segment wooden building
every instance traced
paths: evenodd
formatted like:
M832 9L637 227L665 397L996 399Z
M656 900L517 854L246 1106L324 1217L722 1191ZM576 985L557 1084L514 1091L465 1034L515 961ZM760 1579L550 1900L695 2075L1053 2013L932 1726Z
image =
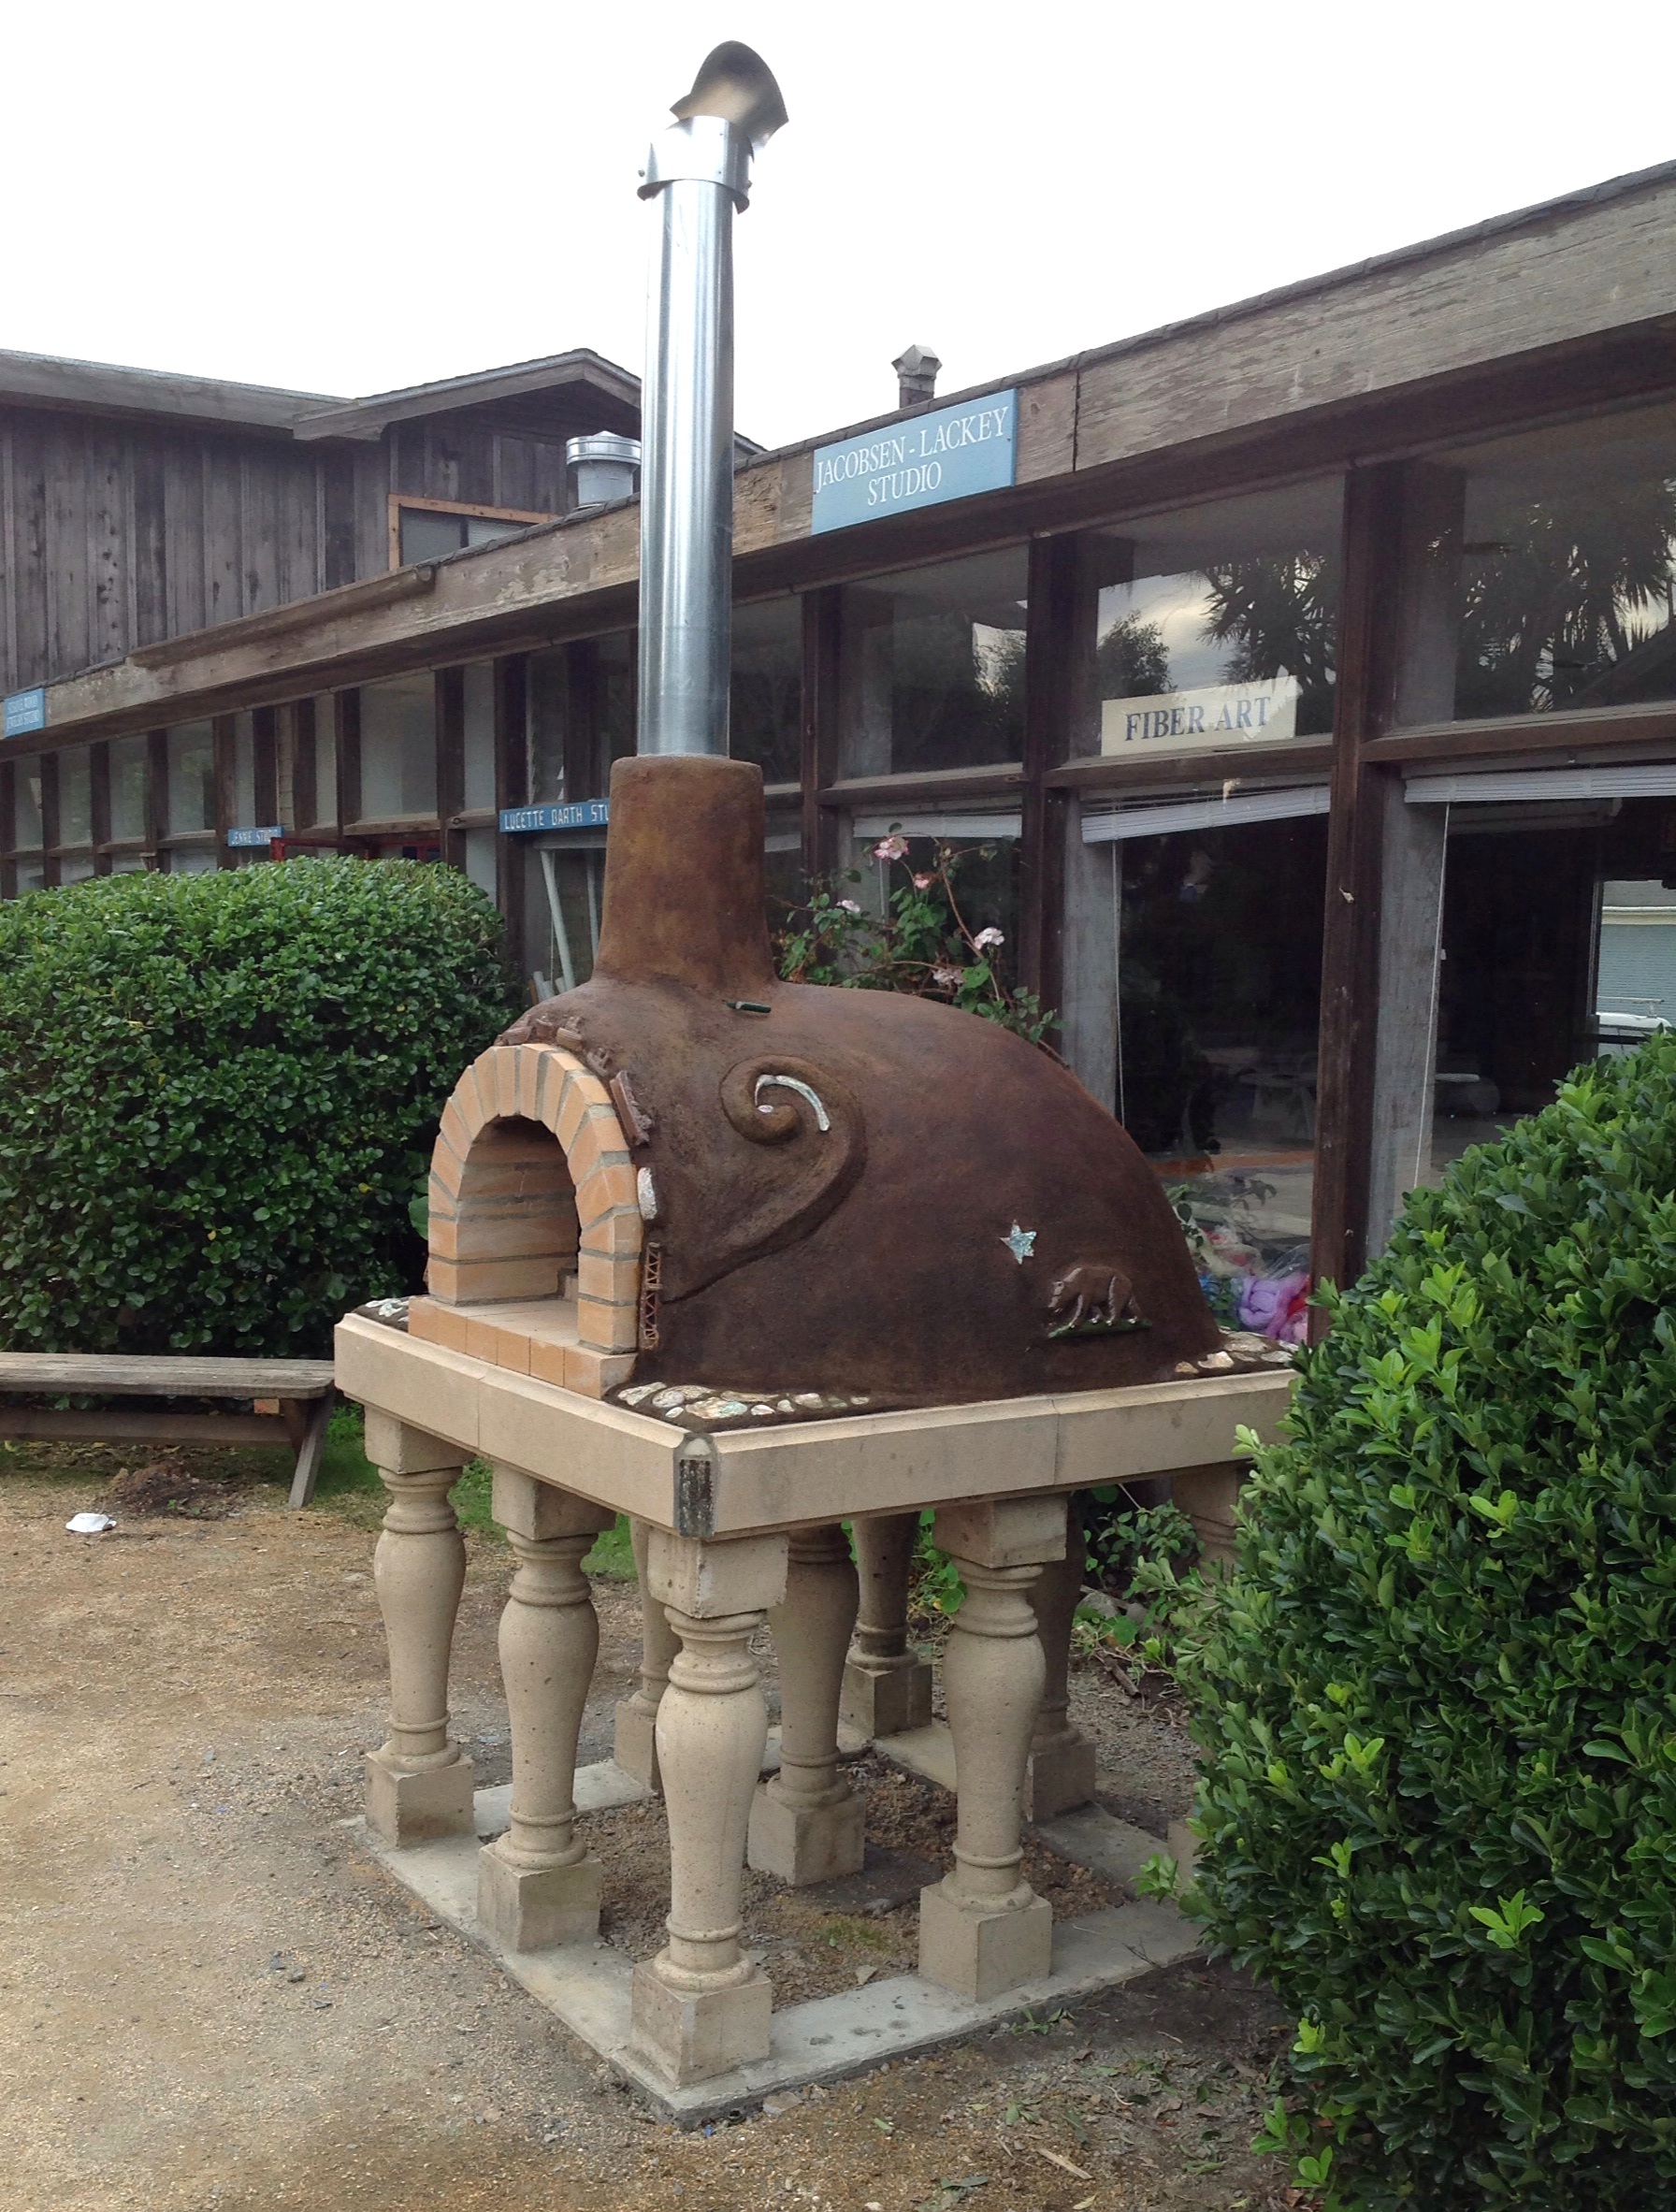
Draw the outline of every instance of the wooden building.
M1540 1104L1566 1067L1676 1010L1676 165L1666 166L821 440L744 458L738 473L733 751L760 761L769 784L771 882L852 867L878 897L882 834L969 845L975 913L1004 932L1019 978L1062 1010L1065 1054L1134 1131L1198 1224L1206 1275L1225 1308L1270 1319L1293 1296L1311 1235L1315 1272L1342 1279L1383 1236L1400 1194L1506 1115ZM595 936L609 762L632 745L638 509L630 501L448 549L391 538L391 501L441 499L438 514L551 499L556 481L467 472L455 423L480 407L515 436L508 375L349 405L264 393L215 399L227 415L120 416L20 396L8 370L3 476L8 689L44 683L44 727L0 744L0 888L8 893L121 867L233 865L240 831L356 851L441 852L498 900L532 992L585 976ZM1011 445L1005 480L857 519L828 496L837 477L1004 413ZM73 508L31 458L50 435L78 492L85 613L50 647L13 582L34 512ZM153 550L174 484L222 586L168 581ZM631 379L570 417L589 429L630 421Z

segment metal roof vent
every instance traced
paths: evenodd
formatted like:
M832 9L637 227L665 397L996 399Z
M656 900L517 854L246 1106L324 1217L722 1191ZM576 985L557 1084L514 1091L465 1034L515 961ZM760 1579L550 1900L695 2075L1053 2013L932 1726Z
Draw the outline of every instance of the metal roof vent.
M575 508L581 511L633 497L637 489L642 455L641 441L618 434L602 432L571 438L567 441L566 455Z
M934 396L937 377L942 366L940 358L927 348L913 343L891 363L899 378L899 408L904 409L930 401Z

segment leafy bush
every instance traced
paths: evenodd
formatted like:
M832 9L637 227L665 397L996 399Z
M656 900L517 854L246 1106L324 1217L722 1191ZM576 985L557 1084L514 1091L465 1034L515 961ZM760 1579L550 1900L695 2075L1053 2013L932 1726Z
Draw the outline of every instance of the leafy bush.
M1009 984L1003 970L1004 935L994 924L975 929L962 909L959 879L968 860L994 859L995 846L960 848L938 841L926 868L914 868L908 838L894 830L873 847L874 859L902 871L904 879L888 892L884 912L873 912L826 881L816 881L804 904L790 913L776 943L781 976L792 982L894 991L932 998L1011 1029L1033 1043L1043 1043L1061 1017L1041 1007L1037 994ZM837 880L853 886L862 879L854 869Z
M1385 1255L1335 1308L1333 1331L1308 1360L1287 1440L1260 1453L1232 1580L1207 1602L1179 1658L1210 1761L1199 1800L1199 1904L1217 1941L1278 1991L1301 2022L1292 2064L1298 2108L1270 2123L1331 2204L1404 2212L1668 2206L1676 2182L1676 1036L1658 1036L1634 1056L1579 1071L1549 1108L1457 1163L1440 1192L1415 1193Z
M347 1305L416 1286L423 1254L408 1215L441 1106L463 1067L510 1019L498 915L463 875L448 867L313 858L199 875L122 875L0 904L0 1345L30 1350L320 1353Z

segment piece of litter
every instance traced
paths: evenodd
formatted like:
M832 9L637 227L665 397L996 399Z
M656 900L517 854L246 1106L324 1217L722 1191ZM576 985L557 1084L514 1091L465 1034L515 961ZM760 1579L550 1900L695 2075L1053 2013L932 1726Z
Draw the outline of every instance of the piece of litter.
M1073 2212L1091 2212L1096 2202L1096 2198L1093 2194L1082 2200L1079 2200L1076 2205L1073 2208Z
M89 1535L106 1532L115 1527L116 1524L112 1518L105 1514L92 1511L83 1511L74 1515L65 1525L66 1532Z
M1068 2159L1050 2149L1037 2145L1038 2154L1057 2167L1080 2179L1091 2181L1094 2177L1088 2171L1079 2167Z
M878 1971L877 1966L866 1965L855 1969L855 1978L858 1986L864 1986Z

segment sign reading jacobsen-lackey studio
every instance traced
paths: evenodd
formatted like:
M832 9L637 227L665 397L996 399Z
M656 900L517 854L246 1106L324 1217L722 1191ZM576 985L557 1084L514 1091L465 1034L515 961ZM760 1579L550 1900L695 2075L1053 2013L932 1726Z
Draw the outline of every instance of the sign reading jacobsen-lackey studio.
M932 412L927 414L816 450L813 456L813 532L819 533L1011 485L1015 480L1017 393L1009 390Z
M1101 751L1106 755L1180 752L1231 747L1249 742L1279 742L1294 737L1300 686L1294 677L1284 675L1269 681L1208 687L1181 692L1108 700L1102 701Z

